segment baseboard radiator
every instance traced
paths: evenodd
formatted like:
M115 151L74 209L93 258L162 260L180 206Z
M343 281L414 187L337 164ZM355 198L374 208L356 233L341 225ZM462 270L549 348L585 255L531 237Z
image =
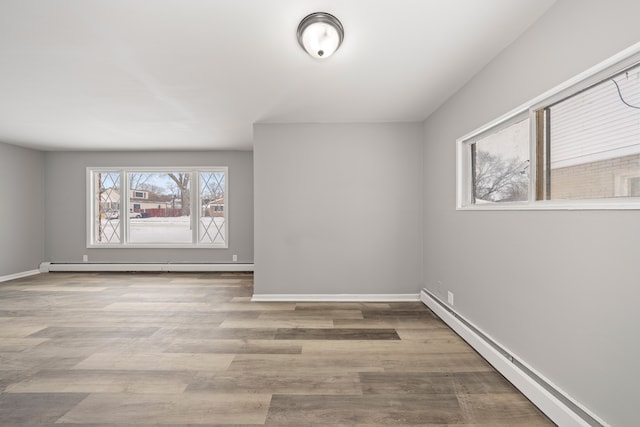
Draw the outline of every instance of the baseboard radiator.
M49 272L254 272L254 263L150 263L53 263L45 262L40 264L40 272L44 273Z
M522 361L514 354L491 338L481 330L456 312L447 304L427 289L423 289L420 295L420 300L428 307L518 389L555 423L561 427L571 427L575 426L586 427L608 427L610 426L581 405L552 383Z
M254 294L251 301L258 302L414 302L419 301L419 294Z

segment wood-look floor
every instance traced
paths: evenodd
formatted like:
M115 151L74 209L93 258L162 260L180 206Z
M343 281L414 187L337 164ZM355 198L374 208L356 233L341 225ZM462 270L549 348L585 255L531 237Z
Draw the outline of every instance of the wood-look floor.
M544 415L421 303L251 303L252 274L204 274L81 274L51 273L0 283L0 426L218 426L349 427L400 426L544 426L552 424Z

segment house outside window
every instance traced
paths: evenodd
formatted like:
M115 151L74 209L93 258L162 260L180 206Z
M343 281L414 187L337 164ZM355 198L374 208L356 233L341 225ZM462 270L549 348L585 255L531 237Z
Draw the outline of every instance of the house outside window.
M634 51L619 55L572 80L457 140L457 186L456 209L480 210L503 209L640 209L640 47L636 47Z

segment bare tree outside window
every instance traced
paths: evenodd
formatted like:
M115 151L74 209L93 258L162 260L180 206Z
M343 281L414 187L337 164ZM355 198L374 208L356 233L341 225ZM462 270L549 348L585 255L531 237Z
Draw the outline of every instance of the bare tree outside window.
M167 173L167 175L176 185L180 194L180 198L182 202L182 216L190 216L190 190L189 186L190 180L190 173L177 172L179 173Z
M129 173L129 186L131 190L147 189L147 184L154 174L150 173Z
M508 125L475 141L471 146L473 204L528 201L529 175L529 145L528 141L529 129L529 119L524 119Z
M475 168L474 181L475 197L476 201L496 202L517 201L524 201L528 199L529 172L529 161L518 158L514 158L506 159L497 155L484 151L477 151L475 158Z

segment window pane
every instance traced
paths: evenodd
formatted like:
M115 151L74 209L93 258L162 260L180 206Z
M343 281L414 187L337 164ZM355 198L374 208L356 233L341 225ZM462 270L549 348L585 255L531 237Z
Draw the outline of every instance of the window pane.
M209 244L224 244L226 239L225 232L225 172L206 172L204 171L200 173L200 192L199 199L200 213L199 242Z
M637 179L640 175L640 67L636 66L556 104L545 109L548 131L545 135L547 168L544 175L548 190L547 199L588 199L639 196Z
M471 145L472 163L472 202L478 204L489 203L523 201L528 200L529 175L529 119L524 119L507 127L478 140Z
M95 190L94 195L95 207L92 209L95 215L94 222L94 232L96 243L121 243L120 208L120 173L113 171L101 171L99 172L93 172L93 181Z
M192 233L190 217L190 186L191 172L174 171L172 172L131 172L127 173L129 185L129 242L134 243L192 243Z

